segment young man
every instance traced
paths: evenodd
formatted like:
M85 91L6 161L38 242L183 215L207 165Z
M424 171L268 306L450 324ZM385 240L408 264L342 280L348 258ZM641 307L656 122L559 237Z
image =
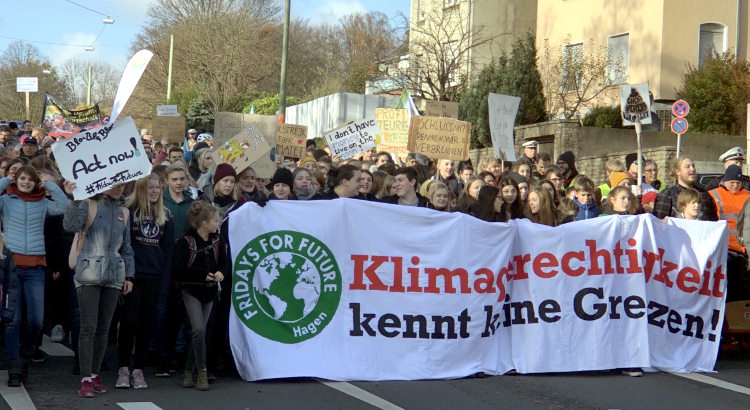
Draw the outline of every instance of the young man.
M395 195L388 196L383 198L383 202L387 203L411 206L424 207L434 209L434 207L427 199L416 192L417 178L417 173L412 167L404 167L395 171L393 186L396 191Z
M676 184L659 193L654 206L653 215L662 220L665 216L679 217L679 212L677 209L677 198L681 192L687 188L694 188L701 192L700 211L700 219L707 221L717 221L718 219L716 204L702 187L696 183L697 177L697 172L693 162L689 157L678 157L674 162L672 169L676 177Z
M550 154L545 152L537 153L535 167L531 169L536 172L532 172L532 178L536 181L540 181L544 179L547 170L551 163L551 158Z
M444 183L449 189L454 197L458 198L461 192L462 185L454 173L454 164L453 160L445 159L439 159L437 163L437 171L435 175L423 183L419 191L422 196L426 195L427 187L431 181L436 181Z
M594 185L593 181L584 175L579 175L575 180L573 185L575 192L574 202L575 202L579 209L578 213L575 219L577 221L594 218L599 215L599 209L596 203L594 195Z
M578 173L575 167L575 158L574 154L570 151L566 151L561 154L556 161L556 165L563 171L564 181L564 188L570 186L572 182L578 174Z
M358 195L361 182L361 171L359 167L350 164L346 164L339 167L336 171L336 175L333 181L333 189L323 195L322 199L352 198Z
M188 189L188 181L187 172L184 167L177 165L170 165L165 172L167 181L167 187L163 193L164 203L171 213L174 224L174 242L182 235L184 230L188 211L193 200L190 192Z
M0 127L0 144L6 144L6 143L11 141L12 136L12 132L9 126L4 124Z
M173 146L169 148L168 153L168 157L169 161L173 163L177 160L179 159L183 159L184 161L184 154L183 150L179 147L175 146Z

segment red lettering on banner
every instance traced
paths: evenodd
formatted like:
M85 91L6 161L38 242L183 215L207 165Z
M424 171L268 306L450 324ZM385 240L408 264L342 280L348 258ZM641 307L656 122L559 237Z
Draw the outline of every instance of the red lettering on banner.
M558 270L543 271L544 268L558 267L558 260L552 253L544 252L537 255L532 265L533 270L536 275L542 278L551 278L555 276L558 272Z
M585 240L585 244L589 247L589 254L590 264L589 275L602 275L602 270L599 265L599 258L601 257L604 261L604 273L610 274L614 272L612 266L610 253L605 249L597 249L596 240Z
M677 287L684 292L688 293L692 293L699 289L697 286L688 286L689 283L700 284L700 273L696 269L689 267L684 267L678 274L676 281Z
M423 289L419 284L419 267L410 267L406 269L410 276L410 285L407 289L408 292L422 293ZM415 256L411 258L411 263L414 265L419 265L420 259Z
M460 280L460 293L471 293L471 289L468 284L468 272L464 269L459 268L459 269L450 270L445 268L425 268L425 272L428 276L428 286L424 288L424 293L440 293L440 290L437 286L437 277L442 276L444 284L444 288L443 293L447 293L452 294L457 292L453 284L453 278L457 276Z
M637 249L627 249L626 253L628 257L628 265L627 274L641 273L644 271L639 264L639 261ZM636 247L637 242L634 238L628 239L628 245L631 247Z
M351 258L354 262L354 282L349 287L350 290L365 290L364 277L366 275L370 283L368 289L373 290L387 290L387 286L382 282L375 271L383 263L388 261L388 257L384 256L372 256L372 261L375 262L365 269L364 268L364 264L368 259L368 255L351 255Z
M585 262L585 256L583 251L577 251L575 252L567 252L563 255L562 262L562 269L565 274L572 277L576 277L581 275L585 272L585 268L581 266L575 269L571 269L570 264L570 259L576 259L581 262Z
M673 283L670 279L668 274L672 271L677 269L678 265L672 262L664 260L664 256L665 250L660 248L659 249L659 253L662 264L661 268L658 274L652 278L653 280L659 282L664 283L667 288L672 288Z
M707 264L706 269L703 273L703 278L700 291L699 289L699 294L707 296L713 295L709 288L711 279L711 274L709 270L711 268L711 264L710 260Z
M477 270L474 274L481 276L474 281L474 292L479 293L491 294L496 292L494 285L494 272L491 270L486 268L482 268Z
M394 266L394 278L393 285L389 287L389 292L400 293L406 292L403 285L403 274L402 257L391 257L390 259Z
M721 264L714 273L714 279L713 296L719 298L724 296L724 294L721 290L721 282L725 277L725 276L721 271Z
M522 255L517 255L513 257L515 264L515 272L511 279L515 280L528 279L528 275L524 269L524 265L529 262L531 258L530 254L526 254Z

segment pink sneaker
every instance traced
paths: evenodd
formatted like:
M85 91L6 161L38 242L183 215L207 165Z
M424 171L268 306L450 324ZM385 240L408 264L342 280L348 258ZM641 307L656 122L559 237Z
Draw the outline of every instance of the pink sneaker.
M93 377L91 381L93 389L96 393L106 393L107 389L105 385L101 382L101 380L99 376L95 377Z
M91 398L95 397L95 392L94 390L92 381L88 380L86 380L81 382L78 394L80 398L81 397L86 398Z

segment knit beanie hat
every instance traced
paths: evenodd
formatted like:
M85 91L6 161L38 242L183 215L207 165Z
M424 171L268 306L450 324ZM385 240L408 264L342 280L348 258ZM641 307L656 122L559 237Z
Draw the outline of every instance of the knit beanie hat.
M290 190L293 186L293 177L292 172L288 169L283 167L276 170L271 180L267 185L268 190L272 190L274 185L277 183L283 183L289 186Z
M618 186L618 184L624 180L629 178L626 172L613 172L609 179L610 187L614 188L614 187Z
M641 204L644 205L651 202L655 202L655 201L657 197L657 192L655 191L650 191L643 195L643 196L641 200Z
M735 164L728 166L725 172L722 182L731 181L742 181L742 175L741 168Z
M298 164L299 167L304 167L306 163L311 162L315 163L317 166L317 162L314 157L310 156L306 156L308 157L304 157Z
M574 154L570 151L566 151L561 154L560 155L557 160L558 161L562 161L568 164L568 166L572 169L574 169L575 158Z
M221 179L227 176L232 176L236 178L237 174L233 167L227 163L220 163L216 168L214 175L213 182L215 186Z
M506 175L517 184L519 184L524 182L528 184L528 179L525 177L516 172L511 172Z

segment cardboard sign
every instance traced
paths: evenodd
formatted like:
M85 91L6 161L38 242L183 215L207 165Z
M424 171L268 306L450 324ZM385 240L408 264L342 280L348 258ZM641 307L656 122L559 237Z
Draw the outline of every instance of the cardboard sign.
M277 140L276 153L283 157L299 158L300 159L305 157L308 126L295 125L293 124L279 123L277 131Z
M228 163L239 173L262 157L267 156L271 149L266 140L255 125L250 125L238 134L215 149L212 153L213 160L217 163Z
M458 119L459 104L455 102L428 100L421 100L419 106L420 110L424 116L431 116Z
M421 153L431 158L436 159L467 160L468 156L471 127L471 123L447 118L420 116L411 116L408 140L408 148L409 152Z
M157 116L180 116L177 105L171 104L173 105L159 105L156 107L157 111Z
M651 106L650 95L648 89L648 84L631 84L629 85L622 85L620 88L621 113L624 126L634 125L637 120L642 124L651 124Z
M378 151L385 151L389 153L400 154L408 154L407 144L408 140L409 124L409 118L408 109L376 108L375 110L376 120L382 133L382 140L378 147Z
M260 178L271 178L276 170L275 157L278 121L277 116L271 115L262 115L224 112L216 112L215 117L214 140L215 146L219 146L249 127L254 126L261 134L265 139L271 150L268 155L263 156L251 165L256 172L256 176Z
M370 118L362 120L356 121L329 132L325 134L325 138L330 149L332 155L337 155L344 159L352 158L358 153L372 149L380 142L381 138L380 134L381 132L377 122L374 118Z
M516 117L520 103L520 97L511 96L502 94L490 93L488 99L489 118L491 135L493 147L498 158L502 160L512 161L516 160L514 145L514 138L513 131Z
M75 201L85 199L109 189L114 185L123 183L144 177L150 174L152 166L143 148L139 134L132 117L126 117L112 124L104 125L57 142L51 146L62 176L67 180L75 182L77 186L73 193Z
M182 143L185 138L185 118L181 116L158 116L154 118L152 126L152 134L154 138L154 141L160 141L165 138L174 143Z

